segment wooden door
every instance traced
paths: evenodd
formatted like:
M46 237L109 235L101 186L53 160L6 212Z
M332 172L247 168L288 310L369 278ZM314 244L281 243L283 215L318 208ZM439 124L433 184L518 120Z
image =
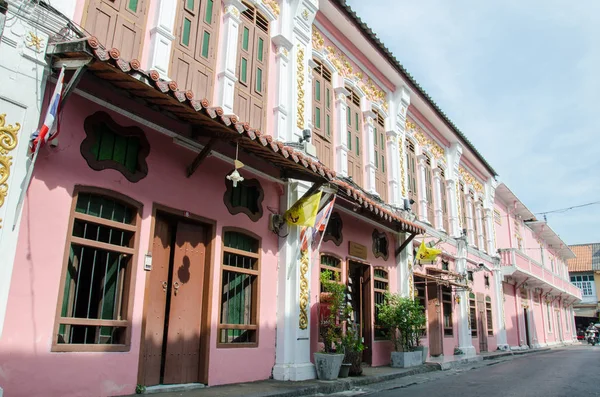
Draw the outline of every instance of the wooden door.
M439 293L439 288L437 284L432 282L433 283L427 283L427 294L428 304L427 308L428 316L429 350L431 356L438 356L443 354L442 334L442 330L440 317L441 315Z
M85 29L92 35L96 36L104 47L108 49L115 47L119 49L121 58L127 60L136 59L140 57L140 52L146 15L146 0L89 0L83 24Z
M144 386L158 385L161 381L161 367L163 359L163 347L164 329L166 314L167 293L169 280L169 270L173 230L169 222L159 215L155 217L155 234L152 249L152 270L150 271L147 291L144 342L142 360L143 371L142 380Z
M477 306L478 316L477 323L479 339L480 348L480 352L487 352L488 350L487 332L486 325L487 324L486 317L486 310L484 296L482 293L477 293Z
M170 299L170 310L167 323L167 334L164 377L163 383L185 383L198 382L199 378L200 347L202 302L204 275L206 231L203 226L182 222L178 222L175 243L173 251L172 281Z
M362 279L362 325L362 334L364 339L365 349L363 353L363 361L369 364L372 363L373 328L374 324L373 313L373 285L371 275L371 266L363 266Z

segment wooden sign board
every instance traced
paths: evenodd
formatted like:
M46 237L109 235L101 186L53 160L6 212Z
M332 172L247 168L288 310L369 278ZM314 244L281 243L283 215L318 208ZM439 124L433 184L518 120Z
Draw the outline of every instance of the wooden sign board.
M349 255L358 258L365 260L367 260L367 255L368 251L366 246L359 244L355 242L349 241Z

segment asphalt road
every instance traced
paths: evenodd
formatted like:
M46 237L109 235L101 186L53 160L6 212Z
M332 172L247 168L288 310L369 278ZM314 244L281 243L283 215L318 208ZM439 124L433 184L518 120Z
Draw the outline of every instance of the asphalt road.
M515 396L540 397L600 396L600 346L582 345L571 348L556 350L547 353L527 355L493 365L475 369L428 382L401 388L377 392L368 395L379 397L394 397L398 396L423 397L448 397L452 396L469 397L481 396L492 397L511 397Z

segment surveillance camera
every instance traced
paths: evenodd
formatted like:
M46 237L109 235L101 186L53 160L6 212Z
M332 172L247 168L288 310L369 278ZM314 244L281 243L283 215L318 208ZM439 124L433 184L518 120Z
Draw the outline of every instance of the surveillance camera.
M302 137L304 141L309 142L310 142L312 133L313 132L309 129L304 129L302 132Z
M480 268L484 268L485 264L484 266L484 263L479 263L478 266Z

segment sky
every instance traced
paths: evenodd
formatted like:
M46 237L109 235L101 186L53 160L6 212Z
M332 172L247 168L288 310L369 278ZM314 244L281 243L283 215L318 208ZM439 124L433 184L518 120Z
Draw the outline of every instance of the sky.
M600 200L600 120L595 116L600 114L600 1L592 0L492 0L488 1L466 0L347 0L347 2L368 25L474 145L499 175L498 179L506 184L533 213L543 212ZM568 244L600 242L600 204L548 216L548 224Z

